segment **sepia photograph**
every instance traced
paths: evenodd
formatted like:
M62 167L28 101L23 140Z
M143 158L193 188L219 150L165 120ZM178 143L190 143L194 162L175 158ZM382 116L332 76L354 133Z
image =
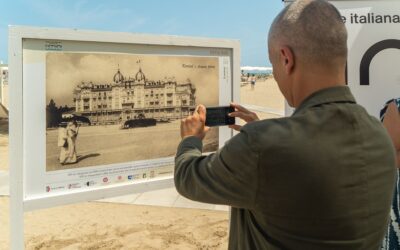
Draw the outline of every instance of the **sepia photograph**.
M203 104L207 106L217 106L219 102L219 58L209 57L118 54L48 52L46 56L46 171L53 171L71 169L170 157L174 156L180 140L180 121L194 111L197 104ZM218 128L211 128L202 144L204 152L210 152L218 150Z

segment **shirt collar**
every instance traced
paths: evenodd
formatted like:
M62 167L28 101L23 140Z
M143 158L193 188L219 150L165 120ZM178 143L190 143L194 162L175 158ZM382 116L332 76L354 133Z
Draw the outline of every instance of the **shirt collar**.
M336 103L340 102L349 103L356 103L356 101L350 90L348 86L334 86L336 87L331 87L320 90L315 92L306 98L299 106L292 115L295 115L306 109L324 104L331 103Z

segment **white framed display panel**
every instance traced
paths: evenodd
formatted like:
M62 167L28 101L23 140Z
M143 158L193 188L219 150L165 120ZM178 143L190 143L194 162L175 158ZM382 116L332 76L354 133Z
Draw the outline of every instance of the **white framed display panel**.
M240 97L240 45L238 40L232 40L201 38L110 32L88 31L72 29L56 29L31 27L9 26L9 66L10 100L9 128L10 144L9 150L10 156L10 221L11 249L24 249L24 223L23 218L24 212L61 205L113 197L164 188L174 186L172 175L134 181L115 182L108 185L102 185L84 188L68 189L62 192L53 192L37 191L31 192L31 189L37 189L36 179L45 180L40 178L49 174L37 168L43 167L43 159L38 159L37 155L46 155L45 143L37 135L43 124L38 124L40 119L45 119L45 102L43 98L46 91L45 84L32 86L33 78L39 75L43 66L31 61L27 62L25 53L31 49L36 53L35 43L43 44L52 50L60 50L60 45L63 51L73 52L77 48L76 43L85 43L90 50L91 44L95 44L100 47L99 53L144 54L148 55L209 57L218 58L220 64L219 105L227 105L232 101L238 102ZM225 128L219 131L219 147L231 137L233 132L229 129ZM163 162L174 163L171 157L158 160L148 160L146 164L159 164ZM45 48L39 53L47 53ZM128 48L123 51L118 47Z

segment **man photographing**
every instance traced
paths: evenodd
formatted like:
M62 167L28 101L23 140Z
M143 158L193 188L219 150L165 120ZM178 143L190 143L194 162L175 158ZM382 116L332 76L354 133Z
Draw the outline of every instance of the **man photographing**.
M199 105L193 115L181 122L181 140L175 160L175 184L179 193L188 198L198 201L232 206L229 243L229 249L378 249L386 232L395 179L395 155L392 143L381 123L366 112L364 108L357 104L345 82L345 67L347 55L347 33L338 10L325 0L298 0L286 7L275 19L270 29L268 40L269 57L273 67L274 76L282 93L290 105L296 109L291 117L259 121L255 114L236 104L232 104L236 111L230 115L244 119L248 123L242 127L235 125L231 128L241 131L215 153L207 156L202 156L202 140L207 132L205 125L205 106Z

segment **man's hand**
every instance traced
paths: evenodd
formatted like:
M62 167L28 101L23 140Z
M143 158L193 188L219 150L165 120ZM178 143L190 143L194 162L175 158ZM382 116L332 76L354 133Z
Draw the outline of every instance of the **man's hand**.
M202 105L198 105L195 110L193 114L194 115L189 116L181 121L181 138L183 139L190 136L195 136L202 140L205 136L209 129L210 128L205 126L206 113L206 108Z
M259 119L256 113L252 112L240 105L239 104L231 103L231 106L235 108L235 109L236 110L228 115L232 117L236 117L240 118L246 122L249 123L256 121L260 120ZM237 124L233 125L229 125L229 127L235 130L240 131L240 129L243 127L240 125L235 125Z

